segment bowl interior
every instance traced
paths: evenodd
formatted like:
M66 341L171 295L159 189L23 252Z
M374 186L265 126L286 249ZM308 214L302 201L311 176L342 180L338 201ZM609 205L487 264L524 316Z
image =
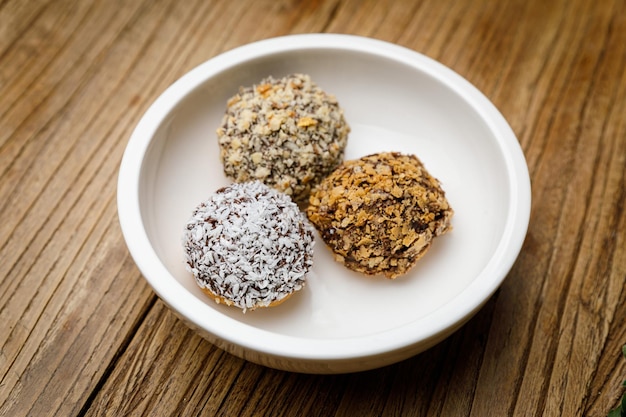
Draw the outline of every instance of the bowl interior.
M283 335L317 339L336 339L373 335L420 320L447 305L477 279L493 259L510 218L511 190L509 172L501 144L492 129L473 105L443 80L428 72L402 62L363 51L336 50L331 48L311 48L306 50L279 52L239 64L206 80L178 103L158 128L145 154L139 180L139 202L143 224L151 244L170 275L151 279L175 279L206 308L256 328ZM242 86L252 85L268 75L278 77L295 72L308 73L320 87L336 96L352 129L346 153L347 160L380 151L400 151L417 155L432 175L439 179L455 212L452 232L436 239L430 250L409 274L392 281L381 277L368 277L348 270L334 260L322 241L317 237L313 271L309 274L307 286L287 302L275 308L261 309L243 314L240 310L215 304L200 291L184 264L181 240L183 227L194 207L218 188L231 183L222 172L215 132L225 111L226 101Z

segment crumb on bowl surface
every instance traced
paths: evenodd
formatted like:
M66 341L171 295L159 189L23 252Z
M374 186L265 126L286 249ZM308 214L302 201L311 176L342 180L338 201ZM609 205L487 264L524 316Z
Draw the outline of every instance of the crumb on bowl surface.
M325 92L313 82L308 75L295 74L277 79L269 76L253 86L241 87L238 93L228 100L226 112L217 133L221 159L226 176L238 182L258 180L291 196L297 202L306 201L312 188L342 162L350 128L344 117L343 111L334 96Z
M366 156L359 159L345 162L330 175L312 192L306 212L309 219L318 230L323 240L333 252L336 260L353 270L370 275L382 274L389 278L395 278L408 272L426 252L435 237L450 231L453 211L438 180L430 175L420 160L415 156L392 152L384 152Z

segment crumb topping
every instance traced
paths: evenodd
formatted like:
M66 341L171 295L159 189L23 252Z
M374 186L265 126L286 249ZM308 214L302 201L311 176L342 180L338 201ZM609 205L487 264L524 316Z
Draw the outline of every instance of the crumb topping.
M241 308L245 311L267 306L284 298L305 285L305 276L311 267L314 242L313 229L295 203L287 196L255 180L254 182L236 183L219 190L195 209L184 230L183 243L188 270L193 273L199 286L208 290L220 300Z
M227 109L217 133L221 159L225 174L237 182L258 180L291 196L297 202L305 201L313 187L341 163L350 129L344 118L343 112L334 96L326 93L314 83L308 75L295 74L279 79L268 77L255 86L243 88L227 102Z
M417 157L393 152L385 152L366 156L358 160L346 161L321 183L311 194L307 211L307 216L320 233L324 241L334 253L335 259L353 270L369 274L383 274L389 278L394 278L407 272L426 251L434 238L450 230L453 211L448 202L438 180L431 176Z

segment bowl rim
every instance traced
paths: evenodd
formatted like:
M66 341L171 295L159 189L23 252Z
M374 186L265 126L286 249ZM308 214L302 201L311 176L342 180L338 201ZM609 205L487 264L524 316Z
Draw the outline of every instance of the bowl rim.
M513 131L499 110L475 87L464 78L446 66L416 51L381 40L346 34L299 34L266 39L243 45L220 54L197 66L169 86L146 111L132 133L122 158L118 175L117 196L118 216L122 232L130 253L142 274L157 295L171 308L191 325L201 329L227 345L275 357L311 361L337 361L368 358L406 350L417 345L429 347L459 327L482 307L505 279L518 256L525 238L530 218L531 193L529 173L522 149ZM160 259L150 242L141 213L140 194L143 160L154 135L168 116L194 89L228 68L271 54L291 52L298 50L325 50L358 52L402 63L429 75L458 95L480 116L494 134L500 148L507 170L509 191L509 208L504 229L494 253L484 268L468 286L449 302L425 316L407 324L380 332L356 337L324 339L299 337L275 333L255 327L224 315L190 294L170 273Z

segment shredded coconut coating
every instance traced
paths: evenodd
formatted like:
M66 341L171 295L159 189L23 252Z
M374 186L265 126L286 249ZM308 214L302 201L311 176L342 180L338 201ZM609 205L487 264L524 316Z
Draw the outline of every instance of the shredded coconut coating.
M257 85L240 89L227 103L227 109L217 133L221 159L226 176L237 182L258 180L291 196L297 202L306 202L312 188L337 167L342 161L350 129L345 120L343 112L334 96L326 93L314 83L308 75L296 74L279 79L265 78Z
M370 275L382 274L392 279L408 272L431 245L433 238L450 230L453 213L438 180L431 176L416 156L397 153L379 153L343 163L312 192L307 209L307 216L320 233L324 241L334 253L335 259L351 269Z
M276 304L305 285L305 276L312 266L314 241L313 228L295 203L287 196L257 181L245 183L236 183L219 190L195 209L184 230L183 243L188 270L193 273L199 286L213 295L216 301L239 307L244 311Z

